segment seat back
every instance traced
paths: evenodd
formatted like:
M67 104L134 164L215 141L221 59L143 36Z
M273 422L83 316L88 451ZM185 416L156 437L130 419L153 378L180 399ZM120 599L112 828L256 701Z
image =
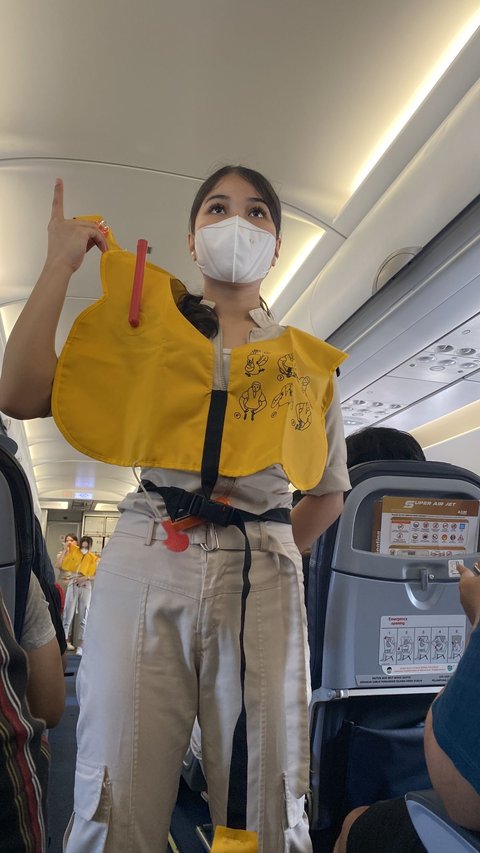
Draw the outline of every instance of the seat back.
M433 697L456 669L469 629L458 597L458 578L452 575L450 538L440 557L417 553L396 555L372 552L372 532L378 504L385 496L421 499L427 501L480 501L480 478L463 469L442 463L393 461L362 464L351 470L352 489L347 495L342 516L312 549L307 603L313 691L311 718L313 828L324 829L341 820L343 815L352 807L430 785L423 757L423 720ZM476 528L473 553L462 555L467 565L478 558L478 516L469 523Z
M428 853L475 853L480 851L480 833L474 832L461 827L450 820L437 794L432 790L408 792L405 798L410 818L417 833Z
M17 460L4 446L0 445L0 587L6 607L13 624L16 640L20 639L23 627L31 569L34 553L34 517L32 495L26 475Z

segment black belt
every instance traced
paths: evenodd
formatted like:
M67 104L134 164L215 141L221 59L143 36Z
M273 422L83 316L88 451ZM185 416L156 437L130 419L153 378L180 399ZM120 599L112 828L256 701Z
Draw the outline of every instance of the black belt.
M251 513L226 504L207 499L202 494L194 493L175 487L160 487L148 480L142 482L142 486L138 491L142 491L142 487L147 491L159 493L164 501L168 513L172 521L179 521L190 516L199 518L204 521L224 527L232 525L238 527L243 531L244 523L250 521L272 521L282 523L290 523L290 510L285 508L272 509L260 514Z
M241 615L239 640L240 650L240 678L242 701L241 710L234 729L229 781L227 812L227 827L246 830L248 763L247 736L247 723L245 701L245 684L246 662L244 646L244 633L247 597L250 589L249 572L251 564L251 551L245 526L246 521L271 521L290 524L290 509L273 509L257 515L228 505L210 500L197 493L192 493L176 487L159 487L149 481L142 481L143 490L159 493L164 501L168 514L173 522L192 516L223 527L234 526L238 528L245 538L245 552L242 573Z

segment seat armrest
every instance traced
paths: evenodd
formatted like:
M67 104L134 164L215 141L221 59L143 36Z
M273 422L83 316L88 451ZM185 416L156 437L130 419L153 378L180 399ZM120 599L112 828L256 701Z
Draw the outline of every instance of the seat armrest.
M406 804L410 818L417 833L428 853L473 853L480 850L480 834L461 827L449 818L438 795L432 789L423 791L409 792L405 797Z

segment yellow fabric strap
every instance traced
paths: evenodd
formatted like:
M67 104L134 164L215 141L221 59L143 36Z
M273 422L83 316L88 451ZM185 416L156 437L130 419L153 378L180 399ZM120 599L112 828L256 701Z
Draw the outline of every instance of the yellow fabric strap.
M213 843L211 849L211 853L258 853L258 838L257 833L249 831L236 829L231 829L227 827L217 826L215 832Z
M160 268L146 262L138 327L131 328L128 319L136 259L136 255L118 248L110 231L108 236L110 249L101 256L102 297L80 314L73 326L58 362L52 394L52 413L63 436L79 451L96 459L116 465L167 468L200 472L213 383L215 346L184 317L176 304L186 291L182 283ZM297 489L311 489L320 482L327 456L325 416L333 395L333 373L346 354L306 333L288 326L280 336L253 344L249 343L232 349L219 468L219 475L229 477L246 476L278 463Z

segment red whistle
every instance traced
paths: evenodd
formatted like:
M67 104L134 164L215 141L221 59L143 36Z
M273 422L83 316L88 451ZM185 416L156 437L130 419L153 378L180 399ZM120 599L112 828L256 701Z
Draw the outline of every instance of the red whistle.
M139 317L144 275L146 258L148 246L148 241L140 238L137 243L137 249L136 262L129 313L128 320L129 324L134 328L138 327L139 323Z
M176 529L173 522L169 520L162 522L162 526L167 534L167 539L162 541L169 551L180 552L184 551L190 546L189 538L186 534L181 532Z

